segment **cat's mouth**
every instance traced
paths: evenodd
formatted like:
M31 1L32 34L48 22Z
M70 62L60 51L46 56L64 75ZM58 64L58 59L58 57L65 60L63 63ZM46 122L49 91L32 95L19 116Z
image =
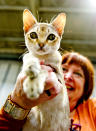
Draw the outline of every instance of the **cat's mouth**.
M46 50L43 48L41 49L40 47L39 50L38 48L36 52L38 53L36 54L43 55L47 54Z
M42 47L41 46L38 50L38 51L43 52L45 52L44 48Z
M40 51L45 52L44 48L39 48L38 51Z

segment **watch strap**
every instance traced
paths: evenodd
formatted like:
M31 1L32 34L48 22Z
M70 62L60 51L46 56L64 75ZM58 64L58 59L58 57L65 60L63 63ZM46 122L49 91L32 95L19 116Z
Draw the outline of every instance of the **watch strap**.
M8 116L10 116L14 119L22 120L27 116L30 111L31 110L24 109L22 108L18 105L13 102L10 98L10 97L9 95L3 107L4 111L8 114L10 115Z

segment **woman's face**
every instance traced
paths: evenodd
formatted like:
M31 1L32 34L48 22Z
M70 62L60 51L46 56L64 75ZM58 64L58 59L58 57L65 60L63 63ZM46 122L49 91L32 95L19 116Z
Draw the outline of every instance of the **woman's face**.
M81 97L83 93L85 81L84 73L80 65L76 64L64 64L62 65L63 69L65 84L67 88L69 99L70 106L70 110L72 111L76 105L78 101Z

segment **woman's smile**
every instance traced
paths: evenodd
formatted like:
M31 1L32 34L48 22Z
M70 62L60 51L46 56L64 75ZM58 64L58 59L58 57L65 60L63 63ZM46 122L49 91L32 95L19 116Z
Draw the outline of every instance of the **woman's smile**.
M83 94L84 87L85 83L85 80L84 73L80 65L76 64L63 64L62 66L63 70L65 83L68 93L69 100L70 104L70 108L71 108L71 104L75 106L76 106L77 103L80 98Z

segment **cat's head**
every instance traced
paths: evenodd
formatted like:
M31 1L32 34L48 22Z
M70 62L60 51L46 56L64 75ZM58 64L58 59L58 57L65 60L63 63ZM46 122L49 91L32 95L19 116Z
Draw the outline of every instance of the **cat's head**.
M64 29L66 21L66 15L64 13L60 13L51 23L41 23L37 22L37 20L36 19L28 9L25 9L23 13L23 20L25 36L25 42L27 47L30 53L31 52L32 52L39 55L43 55L52 53L57 50L58 50L60 46L60 42Z

